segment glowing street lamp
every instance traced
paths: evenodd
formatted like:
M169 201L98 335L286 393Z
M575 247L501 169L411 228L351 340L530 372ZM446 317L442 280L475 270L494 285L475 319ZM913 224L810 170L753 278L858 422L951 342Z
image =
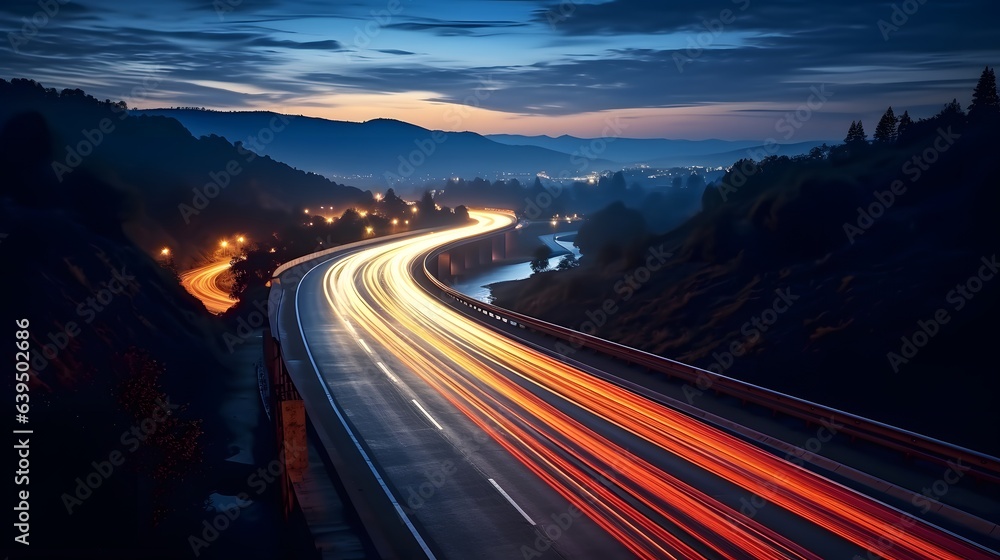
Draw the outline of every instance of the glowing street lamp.
M418 207L414 205L414 206L411 207L412 214L413 212L414 214L418 212Z
M392 225L398 225L398 219L393 219L392 221Z
M170 252L170 249L166 247L165 247L161 249L161 253L159 253L163 256L169 256Z
M367 234L371 235L374 232L373 227L369 226L370 227L366 227L366 230Z
M222 242L221 240L220 246L224 249L226 249L228 246L228 241L224 240Z
M245 238L244 236L240 236L237 238L237 242L241 244L245 242Z

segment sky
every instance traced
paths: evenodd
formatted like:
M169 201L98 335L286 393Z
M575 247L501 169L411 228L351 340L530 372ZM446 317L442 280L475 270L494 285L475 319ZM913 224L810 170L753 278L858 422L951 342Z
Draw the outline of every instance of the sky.
M100 99L124 100L133 108L192 106L224 110L268 110L348 121L394 118L429 128L490 133L750 140L842 140L851 120L863 118L869 135L885 107L929 117L954 97L966 107L982 68L1000 63L999 3L994 0L936 0L807 2L787 0L705 0L684 3L666 0L552 1L522 0L342 0L159 0L150 3L115 0L1 0L0 5L0 78L29 77L48 87L82 89Z

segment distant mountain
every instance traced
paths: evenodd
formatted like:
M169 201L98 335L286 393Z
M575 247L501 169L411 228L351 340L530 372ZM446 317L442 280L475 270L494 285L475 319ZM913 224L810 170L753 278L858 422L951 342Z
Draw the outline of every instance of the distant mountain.
M800 143L769 145L753 145L719 153L682 155L673 155L649 161L648 166L666 168L680 166L728 167L740 159L749 158L758 161L770 155L790 157L807 154L812 148L824 145L823 141L809 141ZM835 144L831 142L827 144Z
M763 147L759 140L748 140L732 141L713 139L705 140L606 138L581 138L565 135L559 137L494 134L486 137L502 144L522 146L536 146L571 154L591 154L617 162L623 166L644 165L662 168L696 166L727 166L744 157L748 149L760 152ZM776 155L795 155L807 153L812 147L820 145L822 140L779 145Z
M383 189L401 181L405 184L421 184L427 180L455 177L495 179L510 174L533 174L544 171L551 175L579 171L580 161L565 153L537 146L518 146L499 143L475 133L433 131L396 120L377 119L361 123L329 120L310 117L281 115L270 112L223 112L192 109L149 109L133 111L134 114L172 117L180 122L197 137L215 134L234 142L243 141L251 149L304 170L365 187ZM618 169L622 166L603 157L586 162L589 169Z

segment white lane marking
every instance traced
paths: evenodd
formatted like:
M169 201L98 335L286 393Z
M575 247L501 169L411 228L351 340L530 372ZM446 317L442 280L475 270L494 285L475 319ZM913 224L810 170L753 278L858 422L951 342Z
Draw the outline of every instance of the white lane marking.
M363 339L359 338L360 339L357 339L359 344L360 344L367 353L371 354L372 352L368 345L367 345Z
M302 323L299 302L299 296L302 290L296 289L294 300L294 312L298 329L311 364L319 382L331 406L341 424L353 443L384 493L429 560L436 560L435 556L402 507L388 486L372 459L360 444L357 436L347 423L338 405L331 394L327 383L322 376L317 363L308 345ZM322 265L331 262L336 258L332 258L308 270L299 281L301 285L309 274L318 269Z
M356 334L356 332L353 326L350 321L346 320L345 321L345 325L350 332L352 334Z
M494 479L490 478L489 481L502 496L525 518L531 525L535 526L536 524L524 510L512 499Z
M421 412L440 430L443 430L443 427L424 409L416 399L412 399L412 401Z
M382 362L377 362L377 366L395 383L399 383L398 379L394 376Z

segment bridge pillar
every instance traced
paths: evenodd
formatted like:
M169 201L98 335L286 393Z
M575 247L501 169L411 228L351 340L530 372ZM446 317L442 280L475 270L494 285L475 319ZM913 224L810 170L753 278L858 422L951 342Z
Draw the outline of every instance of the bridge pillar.
M465 267L468 270L475 269L478 264L478 251L474 243L461 246L460 250L464 253Z
M466 270L465 263L464 252L461 248L457 248L448 252L450 261L450 273L452 277L456 277L462 275ZM452 251L457 251L457 254Z
M445 252L438 255L437 279L444 281L452 275L451 264L451 255L449 252Z
M506 235L498 235L491 238L492 254L492 261L498 261L506 259Z
M478 255L478 265L483 266L488 265L492 260L492 244L489 238L477 243Z

